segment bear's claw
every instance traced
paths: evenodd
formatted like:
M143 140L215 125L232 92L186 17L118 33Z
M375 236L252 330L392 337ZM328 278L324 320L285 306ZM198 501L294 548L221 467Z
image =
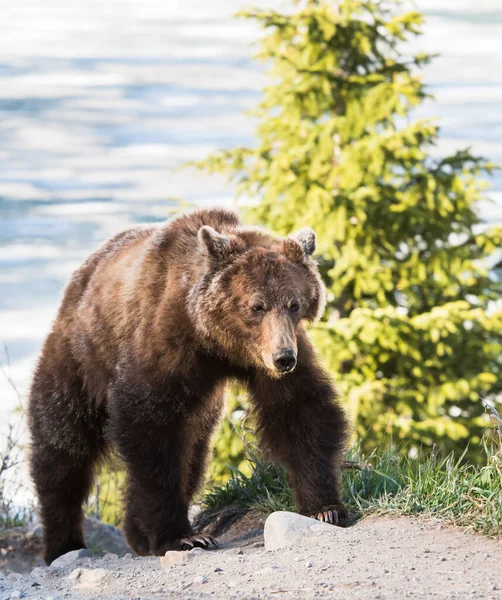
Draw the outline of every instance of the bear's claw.
M311 518L326 523L343 527L347 526L349 522L349 513L346 507L342 504L325 506L310 514L306 513Z
M203 549L207 549L218 548L219 545L215 538L209 535L194 535L189 537L183 538L180 542L181 546L183 550L189 550L198 547Z
M314 519L326 523L332 524L334 525L339 523L339 518L338 513L336 509L331 509L329 510L325 510L324 512L320 512L310 516Z

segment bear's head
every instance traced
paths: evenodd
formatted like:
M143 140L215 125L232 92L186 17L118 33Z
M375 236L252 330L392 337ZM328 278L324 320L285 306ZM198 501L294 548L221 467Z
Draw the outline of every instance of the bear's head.
M297 362L297 331L303 321L316 321L324 311L325 291L312 255L316 246L315 233L310 229L304 229L286 238L275 238L261 230L243 229L228 233L221 233L208 226L202 226L197 234L201 269L199 276L188 297L188 309L196 329L211 349L239 366L265 369L272 377L280 377L294 370Z

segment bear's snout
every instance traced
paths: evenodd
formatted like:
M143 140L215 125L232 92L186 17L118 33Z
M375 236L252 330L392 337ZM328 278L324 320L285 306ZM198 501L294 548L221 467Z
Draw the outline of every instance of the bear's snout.
M273 356L274 365L277 370L282 373L286 373L292 370L296 365L296 352L292 349L282 349Z

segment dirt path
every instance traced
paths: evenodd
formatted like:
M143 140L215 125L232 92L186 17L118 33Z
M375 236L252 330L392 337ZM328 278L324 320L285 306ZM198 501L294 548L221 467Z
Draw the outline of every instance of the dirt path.
M334 528L330 533L310 533L291 548L269 552L264 550L260 530L243 539L241 530L222 537L227 540L219 551L195 551L184 564L162 569L158 558L106 557L99 559L84 559L63 569L37 569L29 576L11 575L0 579L0 598L111 598L246 598L361 598L365 599L436 598L469 598L502 599L502 542L488 539L465 530L416 519L379 517L366 519L347 529ZM101 569L90 575L86 569Z

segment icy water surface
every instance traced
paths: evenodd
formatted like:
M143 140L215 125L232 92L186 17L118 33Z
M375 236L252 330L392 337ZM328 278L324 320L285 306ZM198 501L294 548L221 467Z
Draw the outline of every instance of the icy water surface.
M230 0L78 0L3 0L0 23L0 342L9 348L12 376L22 395L26 391L34 361L54 315L62 289L72 270L108 236L133 223L164 219L172 198L182 197L200 205L231 202L232 192L217 178L197 178L191 173L172 173L171 169L184 160L200 158L212 149L253 142L251 124L241 112L257 102L263 82L261 68L251 60L250 42L258 34L253 24L230 18L243 3ZM443 137L438 152L448 152L467 145L492 159L502 162L502 3L497 0L421 0L417 5L428 13L427 33L420 41L420 48L443 55L426 71L426 80L438 103L423 106L419 116L440 116ZM499 204L482 207L488 221L502 221L502 179L497 175L491 195ZM14 405L14 393L0 377L0 422ZM280 6L279 1L261 0L260 6Z

